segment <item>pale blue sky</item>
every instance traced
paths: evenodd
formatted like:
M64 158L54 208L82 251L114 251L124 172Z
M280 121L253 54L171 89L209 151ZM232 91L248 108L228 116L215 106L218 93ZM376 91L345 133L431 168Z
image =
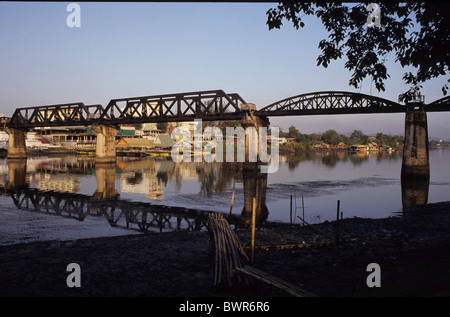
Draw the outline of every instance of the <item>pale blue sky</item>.
M106 105L110 99L170 93L218 89L238 93L248 102L256 103L257 109L284 98L314 91L337 90L360 92L394 100L407 89L401 78L405 70L389 61L391 78L386 82L386 91L379 94L367 79L359 90L349 86L350 72L344 68L344 60L333 62L327 69L316 66L316 59L319 54L318 43L328 35L317 18L305 17L306 28L295 30L288 21L280 30L268 31L266 12L269 8L275 7L277 3L94 3L80 2L81 14L81 28L69 28L66 24L68 2L23 2L0 2L0 112L9 115L18 107L74 102ZM403 134L404 118L402 114L389 115L321 116L270 118L271 122L285 130L293 124L303 133L323 132L331 128L348 135L355 127L370 135L377 132ZM450 113L428 114L430 137L442 137L450 140ZM427 102L442 98L441 87L446 77L426 84L423 90Z

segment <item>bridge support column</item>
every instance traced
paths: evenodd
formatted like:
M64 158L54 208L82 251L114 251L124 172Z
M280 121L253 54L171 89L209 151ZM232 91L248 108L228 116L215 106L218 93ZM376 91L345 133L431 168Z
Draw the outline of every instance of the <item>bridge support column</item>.
M428 139L427 116L422 102L416 102L414 103L407 104L405 120L405 136L401 174L402 181L405 181L417 179L423 179L428 180L430 176L429 159Z
M264 127L268 128L270 124L268 118L263 118L256 116L249 112L244 117L241 122L242 127L246 130L245 139L245 161L242 168L252 170L259 164L261 164L260 155L261 151L260 146L260 137L259 128Z
M99 124L94 124L92 128L96 135L96 155L95 159L96 163L116 163L116 154L115 137L117 133L117 129L111 126Z
M9 159L26 159L27 155L26 154L26 144L25 139L27 131L19 129L11 128L5 128L5 132L9 135L8 152L7 157Z

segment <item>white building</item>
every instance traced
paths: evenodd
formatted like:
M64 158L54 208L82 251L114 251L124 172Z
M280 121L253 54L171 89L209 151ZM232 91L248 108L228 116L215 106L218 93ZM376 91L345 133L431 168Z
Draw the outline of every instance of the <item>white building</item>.
M157 123L146 123L142 124L142 130L141 128L142 136L145 137L149 137L156 138L157 135L163 132L157 128Z
M0 142L8 142L9 140L9 135L4 131L0 131Z

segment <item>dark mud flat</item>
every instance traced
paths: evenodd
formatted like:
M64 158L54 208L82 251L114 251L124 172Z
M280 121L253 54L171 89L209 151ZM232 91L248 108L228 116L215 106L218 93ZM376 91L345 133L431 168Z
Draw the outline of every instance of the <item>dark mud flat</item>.
M256 249L252 266L307 290L320 296L329 297L380 296L407 297L427 296L431 297L450 296L450 202L415 207L402 216L383 219L365 219L357 218L343 219L343 242L337 243L330 238L335 234L335 222L330 222L309 226L278 224L268 224L256 231ZM214 260L207 232L187 232L179 231L161 234L156 233L115 237L62 241L41 242L0 247L0 296L5 297L164 297L201 297L248 296L269 297L287 296L275 288L259 284L230 288L213 286L214 274ZM69 288L65 282L70 272L66 271L68 263L78 263L81 269L81 288ZM369 263L378 263L381 269L381 288L369 288L366 283L367 276L372 272L365 271ZM250 246L250 231L243 229L235 229L243 245ZM330 236L325 235L311 227L319 228Z

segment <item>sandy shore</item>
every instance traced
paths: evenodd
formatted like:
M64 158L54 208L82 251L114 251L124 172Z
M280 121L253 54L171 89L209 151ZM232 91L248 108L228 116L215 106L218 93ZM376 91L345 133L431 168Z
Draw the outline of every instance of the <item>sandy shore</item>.
M331 239L335 234L335 222L328 222L310 226L278 224L267 225L256 231L256 249L252 266L305 289L321 297L388 296L450 296L450 201L416 207L402 216L383 219L368 219L356 218L344 219L342 223L343 233L342 241L337 243ZM0 296L5 297L174 297L204 297L247 296L270 297L287 295L266 285L227 287L214 287L214 259L207 231L189 232L175 232L64 241L50 241L0 247ZM368 288L366 281L369 274L366 267L370 263L377 263L380 267L381 287ZM69 263L79 263L81 287L68 288L66 280L70 273L66 270ZM241 242L248 247L250 243L250 230L243 228L235 230ZM327 233L323 234L313 227Z

